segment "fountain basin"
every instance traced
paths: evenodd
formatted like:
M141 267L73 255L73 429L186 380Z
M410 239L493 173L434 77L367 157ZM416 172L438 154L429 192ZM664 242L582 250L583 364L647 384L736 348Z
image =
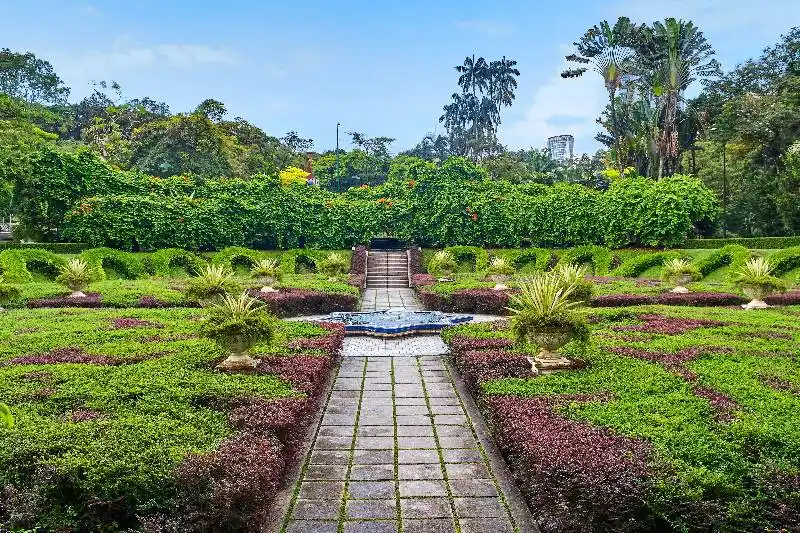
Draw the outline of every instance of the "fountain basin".
M355 335L364 335L378 337L394 337L418 334L437 334L445 327L471 321L473 317L469 315L459 315L430 311L385 310L373 312L336 312L321 318L322 321L344 323L346 334Z

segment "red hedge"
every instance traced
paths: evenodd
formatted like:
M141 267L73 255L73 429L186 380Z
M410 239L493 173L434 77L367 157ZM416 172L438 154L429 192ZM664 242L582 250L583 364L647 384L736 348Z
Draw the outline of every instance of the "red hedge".
M263 293L256 289L249 290L250 296L265 302L270 311L277 316L282 317L326 314L337 311L355 311L358 307L358 297L349 294L321 292L302 289L285 288L275 292Z

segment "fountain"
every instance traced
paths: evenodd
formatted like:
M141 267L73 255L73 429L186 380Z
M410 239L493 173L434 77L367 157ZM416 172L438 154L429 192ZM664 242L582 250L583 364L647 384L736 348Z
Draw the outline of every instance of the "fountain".
M371 312L336 312L321 318L322 321L341 323L345 325L346 334L382 337L394 337L417 334L438 334L445 327L471 321L473 317L469 315L461 315L449 314L433 311L411 311L390 309L390 310Z

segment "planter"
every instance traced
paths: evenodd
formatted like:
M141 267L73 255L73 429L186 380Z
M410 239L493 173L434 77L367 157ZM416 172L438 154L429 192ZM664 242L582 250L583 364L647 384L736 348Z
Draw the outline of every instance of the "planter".
M684 286L692 281L692 276L685 274L670 277L670 282L676 286L669 292L680 294L685 294L691 292Z
M487 276L487 280L496 283L492 290L500 291L509 289L505 282L512 278L511 276L506 274L491 274Z
M259 282L262 286L259 292L274 292L277 290L273 288L274 283L276 282L276 278L273 276L264 276L259 278Z
M252 346L250 341L242 337L232 338L229 347L232 353L223 361L217 365L218 369L229 371L246 370L251 370L257 366L258 361L247 355L247 350Z
M79 290L75 290L70 294L69 298L86 298L86 294L83 292Z
M742 308L749 310L752 309L763 309L771 307L763 299L773 292L766 287L759 285L745 285L741 288L747 297L751 298L750 302L742 305Z
M533 372L547 373L557 370L571 368L572 364L570 360L559 355L556 351L569 342L573 337L573 331L567 328L554 328L550 329L534 331L529 333L528 338L530 342L540 347L540 351L538 355L531 360Z

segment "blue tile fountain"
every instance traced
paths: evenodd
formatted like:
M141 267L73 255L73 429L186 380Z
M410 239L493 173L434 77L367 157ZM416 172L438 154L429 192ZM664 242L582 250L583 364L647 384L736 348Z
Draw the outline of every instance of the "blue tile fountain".
M390 310L371 312L335 312L321 319L325 321L343 323L345 327L346 334L357 335L365 335L379 337L394 337L417 334L437 334L445 327L471 321L473 317L469 315L461 315L449 314L433 311L418 311L394 310Z

